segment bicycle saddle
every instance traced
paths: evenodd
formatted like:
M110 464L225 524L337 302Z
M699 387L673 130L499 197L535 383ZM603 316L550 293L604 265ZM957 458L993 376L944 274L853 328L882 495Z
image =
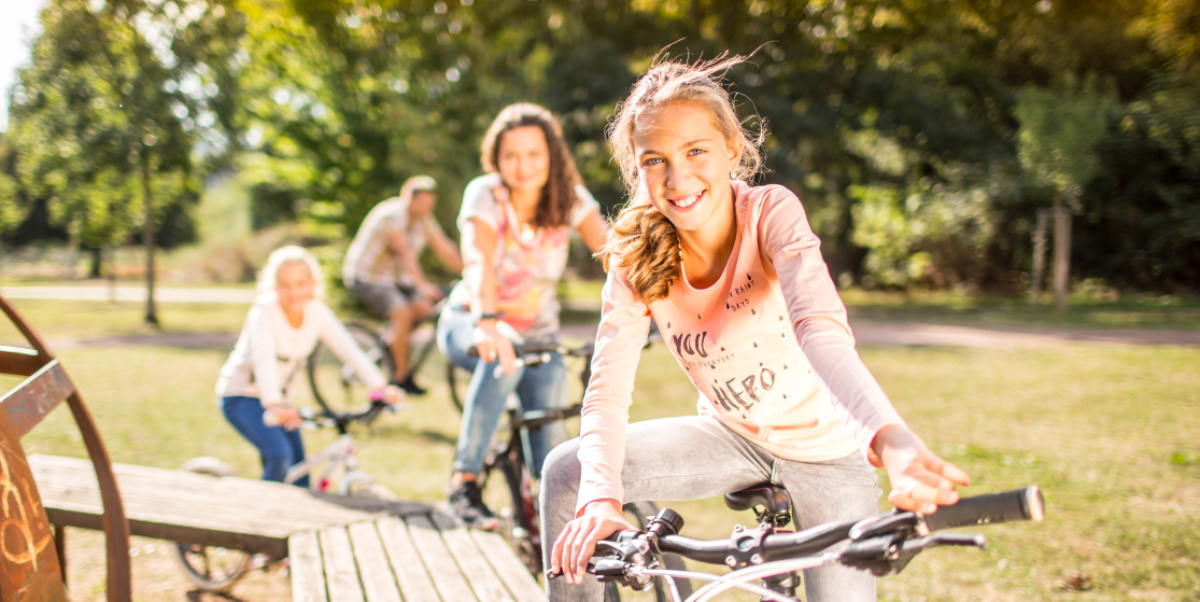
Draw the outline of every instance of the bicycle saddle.
M737 510L755 509L755 513L760 523L768 521L778 527L786 526L791 520L791 498L784 488L768 482L759 484L736 492L725 494L724 499L726 504L730 509ZM762 510L756 508L761 506Z

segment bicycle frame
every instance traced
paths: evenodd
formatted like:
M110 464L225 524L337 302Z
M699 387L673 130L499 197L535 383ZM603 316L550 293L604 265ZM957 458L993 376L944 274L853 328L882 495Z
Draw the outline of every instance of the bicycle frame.
M310 478L309 488L313 491L328 492L332 490L333 483L344 478L348 475L358 471L353 440L349 434L341 434L338 438L316 454L310 456L289 468L283 482L291 485L306 475L312 476L312 469L316 466L324 466L318 478Z

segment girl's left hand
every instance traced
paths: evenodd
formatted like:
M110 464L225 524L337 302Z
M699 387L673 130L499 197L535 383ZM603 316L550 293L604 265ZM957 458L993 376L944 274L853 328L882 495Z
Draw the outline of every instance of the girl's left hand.
M623 516L621 506L616 500L604 499L588 503L582 515L566 524L562 532L555 542L551 551L550 566L551 573L561 572L568 583L580 584L587 569L587 563L594 552L597 542L620 530L637 530Z
M954 485L969 486L970 480L965 471L937 456L908 428L898 425L889 425L880 430L872 444L872 452L886 470L892 487L887 499L892 505L900 509L930 514L935 513L939 505L952 505L960 499Z
M405 399L405 392L395 385L387 385L382 391L381 399L389 405L396 405Z

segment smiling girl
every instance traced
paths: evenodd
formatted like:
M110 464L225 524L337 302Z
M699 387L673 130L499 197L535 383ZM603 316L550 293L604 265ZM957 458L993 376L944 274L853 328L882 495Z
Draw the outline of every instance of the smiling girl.
M884 467L893 486L888 500L897 507L928 512L957 500L955 484L968 485L967 474L937 457L910 431L858 356L842 304L797 195L781 186L749 186L762 161L757 143L743 129L719 76L742 59L737 57L690 65L664 61L642 76L609 129L610 144L632 199L616 219L603 252L609 271L579 439L556 448L545 463L541 497L547 566L567 576L547 582L552 600L600 600L602 589L584 570L597 541L618 530L634 528L622 517L621 503L650 500L679 501L717 496L768 481L784 486L792 498L797 528L877 513L879 491L874 467ZM699 392L699 415L627 424L637 362L653 317L679 364ZM835 565L804 572L806 601L874 601L876 580L869 574Z
M403 399L403 391L388 384L386 378L366 356L323 300L323 282L319 265L310 253L298 246L285 246L273 251L259 277L259 294L249 312L234 349L221 370L216 390L224 415L240 434L259 450L263 466L262 480L282 482L289 467L306 457L298 428L301 421L300 414L292 404L290 392L292 384L320 339L343 361L351 365L360 379L380 398L393 405ZM273 427L264 423L264 415L272 413ZM304 487L309 483L306 475L294 484Z

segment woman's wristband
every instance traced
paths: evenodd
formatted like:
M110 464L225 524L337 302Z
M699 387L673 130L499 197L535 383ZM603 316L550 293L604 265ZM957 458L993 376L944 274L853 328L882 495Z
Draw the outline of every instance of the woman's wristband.
M491 312L487 313L483 313L476 317L474 321L478 324L483 321L488 320L497 320L501 317L500 313Z

